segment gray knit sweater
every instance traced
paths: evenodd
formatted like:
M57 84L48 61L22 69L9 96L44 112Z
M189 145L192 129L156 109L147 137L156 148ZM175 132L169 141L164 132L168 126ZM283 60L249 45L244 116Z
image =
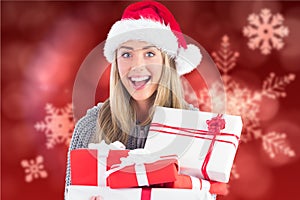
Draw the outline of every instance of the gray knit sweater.
M88 110L85 116L80 119L77 123L74 130L70 144L67 156L67 164L65 184L65 198L66 200L67 186L71 185L71 180L70 155L70 151L75 149L82 148L88 148L88 144L96 141L96 124L98 116L99 111L103 103L99 103L98 105ZM143 148L145 144L149 129L150 125L142 126L136 125L132 132L130 133L128 141L126 148L129 149ZM195 109L191 105L189 109Z

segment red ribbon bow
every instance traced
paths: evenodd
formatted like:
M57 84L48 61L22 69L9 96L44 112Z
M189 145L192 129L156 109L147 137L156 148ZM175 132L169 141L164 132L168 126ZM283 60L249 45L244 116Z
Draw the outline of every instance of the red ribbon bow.
M208 131L211 133L217 134L221 132L219 131L225 128L225 120L223 119L221 114L216 115L218 116L212 118L211 120L207 120L206 122L208 126Z

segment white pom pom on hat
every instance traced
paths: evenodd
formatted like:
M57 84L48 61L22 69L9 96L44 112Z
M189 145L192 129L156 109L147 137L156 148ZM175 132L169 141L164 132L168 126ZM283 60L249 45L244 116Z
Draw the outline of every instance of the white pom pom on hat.
M179 25L170 11L166 7L159 3L154 1L143 1L141 2L133 3L126 8L124 12L121 20L116 22L109 31L104 48L104 54L107 60L111 63L113 62L115 51L123 43L130 40L138 40L147 42L152 44L175 59L177 71L180 76L190 72L200 64L202 57L200 50L196 45L190 44L187 45Z

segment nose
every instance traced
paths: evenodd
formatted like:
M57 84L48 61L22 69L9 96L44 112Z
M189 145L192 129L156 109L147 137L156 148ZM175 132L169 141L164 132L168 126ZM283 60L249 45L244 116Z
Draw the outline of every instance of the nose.
M138 71L142 71L145 67L145 61L143 55L143 53L138 51L137 51L134 56L133 59L132 66L132 70Z

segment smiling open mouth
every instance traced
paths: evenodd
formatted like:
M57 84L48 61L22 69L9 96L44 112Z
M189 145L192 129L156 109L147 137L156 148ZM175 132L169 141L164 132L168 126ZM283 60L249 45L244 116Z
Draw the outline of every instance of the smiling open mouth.
M132 84L135 89L141 89L150 81L151 77L152 76L142 76L138 77L129 77L129 81L130 80Z

